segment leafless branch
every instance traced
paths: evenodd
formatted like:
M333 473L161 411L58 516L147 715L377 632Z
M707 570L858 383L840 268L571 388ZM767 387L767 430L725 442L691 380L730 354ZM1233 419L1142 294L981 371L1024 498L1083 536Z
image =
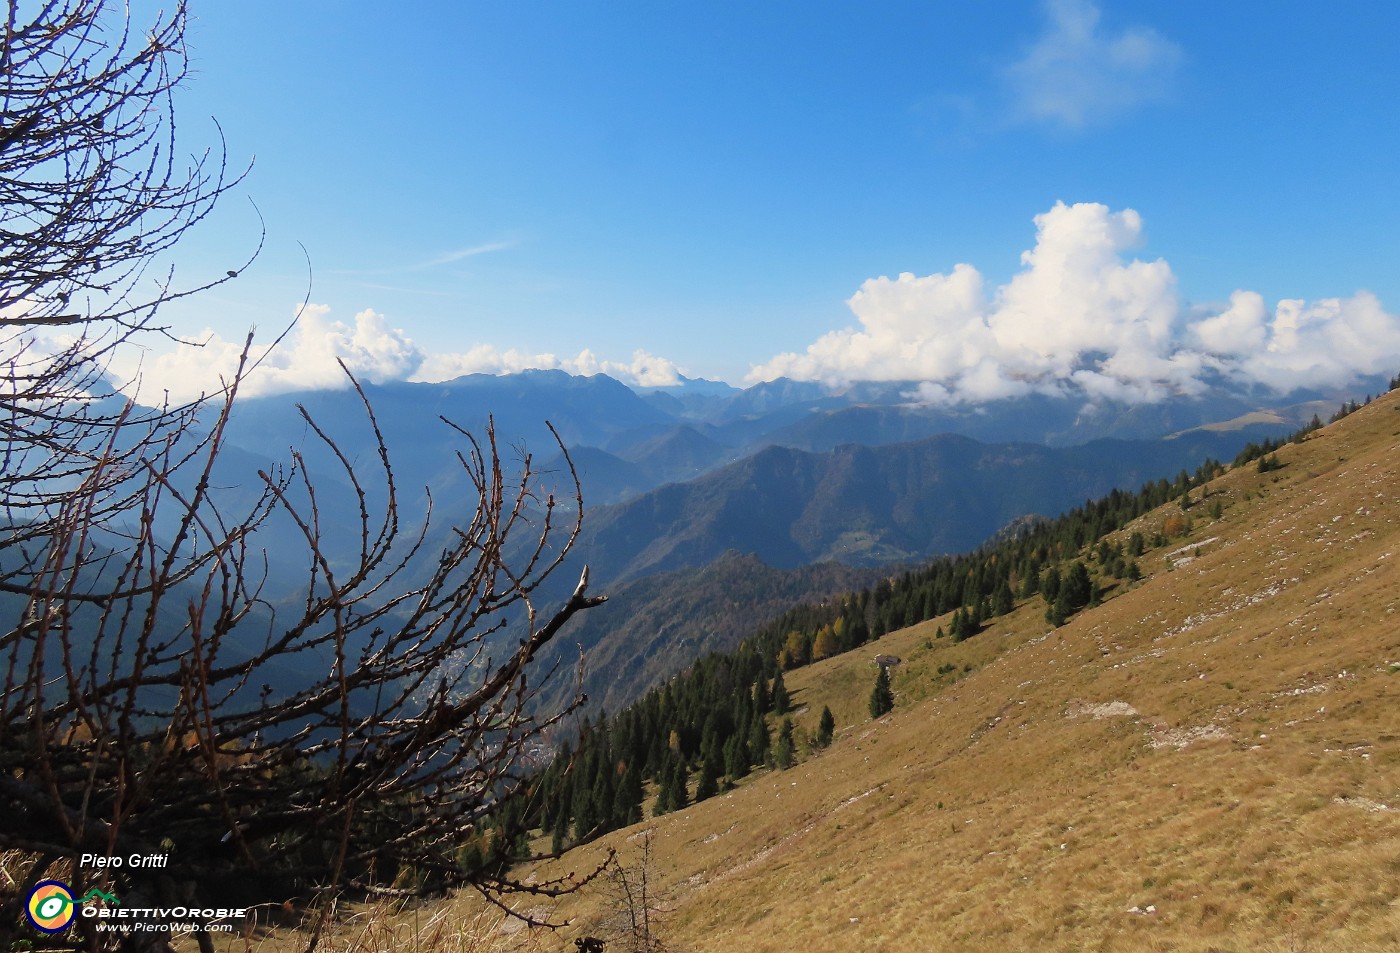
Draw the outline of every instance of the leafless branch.
M159 313L163 305L235 278L247 264L179 286L165 256L243 175L229 170L225 148L179 159L171 97L185 74L185 4L144 32L102 0L9 1L0 34L0 660L0 848L28 852L30 881L60 870L78 891L103 883L133 898L233 905L298 897L329 900L345 889L415 894L469 884L495 899L519 890L550 896L575 888L596 872L533 885L510 878L523 827L512 796L533 776L548 730L568 713L538 711L535 657L575 615L604 601L590 593L586 567L569 597L547 596L580 530L583 500L571 462L572 504L561 506L528 455L503 461L492 425L480 436L444 427L477 505L464 519L445 526L429 503L417 518L402 511L390 455L369 400L351 377L376 454L367 468L340 451L340 435L303 413L313 445L339 469L332 484L317 478L300 452L243 480L253 489L236 504L218 487L232 478L225 451L241 385L255 365L251 333L236 373L199 402L138 407L107 384L106 374L115 350L150 335L171 336ZM85 852L105 857L157 854L169 859L157 872L78 865ZM272 551L305 568L292 599L285 579L268 579ZM0 896L0 940L16 921L18 895ZM96 948L124 939L83 928L72 941Z

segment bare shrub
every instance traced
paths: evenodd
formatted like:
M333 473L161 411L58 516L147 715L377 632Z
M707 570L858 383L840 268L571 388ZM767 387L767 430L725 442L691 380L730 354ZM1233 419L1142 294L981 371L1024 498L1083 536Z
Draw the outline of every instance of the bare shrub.
M534 656L578 612L596 605L585 568L571 594L546 597L545 583L561 567L580 528L582 500L571 465L566 495L556 499L526 453L507 467L489 427L482 439L450 429L471 499L461 519L403 515L388 451L369 402L352 379L376 453L355 461L303 410L306 427L338 469L334 487L317 484L301 455L246 477L253 490L236 503L217 489L228 477L226 432L248 365L251 334L235 376L211 388L215 398L180 407L139 408L108 386L105 376L115 349L169 333L158 317L161 305L236 277L240 269L179 289L164 257L234 183L222 151L177 162L171 94L184 76L185 5L143 31L102 0L65 0L25 12L12 0L0 42L4 122L0 129L0 660L0 850L7 851L0 940L14 928L27 890L46 876L63 875L79 893L100 885L130 906L234 906L290 898L327 902L348 888L409 897L469 883L493 899L513 890L551 895L574 888L586 877L525 885L510 880L507 863L519 853L524 818L508 807L555 715L536 715L531 703L546 674L532 672ZM81 917L70 940L90 948L157 946L154 937L98 933ZM303 566L298 597L273 602L268 587L273 546L280 566ZM129 859L121 867L79 863L83 855Z
M655 882L656 874L652 851L653 831L648 829L642 833L639 855L632 864L625 863L614 853L604 865L600 883L608 911L596 929L608 949L631 953L666 953L668 948L661 938L664 918L668 910L666 895Z

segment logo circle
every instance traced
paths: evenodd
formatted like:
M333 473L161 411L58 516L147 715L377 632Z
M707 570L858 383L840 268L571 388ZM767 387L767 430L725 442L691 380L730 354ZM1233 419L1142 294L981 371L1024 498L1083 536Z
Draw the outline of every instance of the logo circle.
M32 925L41 932L52 934L60 932L71 924L75 915L75 904L73 894L66 883L55 880L49 880L38 883L31 892L26 905L26 913Z

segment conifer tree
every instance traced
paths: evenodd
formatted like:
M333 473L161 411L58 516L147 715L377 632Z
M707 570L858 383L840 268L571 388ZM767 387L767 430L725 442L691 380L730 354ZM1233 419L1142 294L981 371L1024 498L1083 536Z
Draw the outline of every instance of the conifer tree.
M575 837L576 842L581 843L589 839L600 825L600 816L595 803L591 786L579 781L576 785L572 808Z
M996 616L1002 616L1011 612L1015 606L1014 597L1008 581L1004 577L999 583L994 593L992 602L991 613Z
M863 609L855 608L847 625L845 638L852 648L862 645L869 641L870 631L864 615Z
M719 790L719 778L722 772L722 767L716 758L708 758L703 762L695 796L695 802L698 803L717 794Z
M1069 572L1064 580L1063 587L1067 594L1067 601L1071 612L1075 612L1090 604L1094 596L1094 587L1087 570L1082 561L1076 560L1071 563Z
M771 747L771 734L765 718L762 713L755 712L751 723L748 741L749 755L752 763L762 764L767 761Z
M777 741L774 750L774 761L777 767L786 770L794 765L796 757L796 746L794 734L794 727L790 717L785 717L781 724Z
M817 747L823 748L828 746L833 741L835 726L834 717L828 706L824 706L820 719L815 740Z
M676 759L672 775L672 788L671 801L673 810L679 810L688 806L690 802L688 793L689 775L684 759Z
M872 718L879 718L893 709L894 705L894 699L888 669L881 665L869 702L869 708Z
M634 766L629 764L625 770L615 790L613 805L613 826L617 828L624 827L639 822L642 818L641 806L643 798L643 789L641 775Z
M780 715L787 713L791 706L790 696L785 686L782 673L778 672L774 679L771 690L771 704L773 712Z
M566 809L561 808L555 813L552 834L551 851L556 854L563 852L571 820L570 812Z
M573 758L571 746L565 741L540 780L541 828L547 830L555 827L560 814L565 815L565 827L567 827L569 805L572 798L571 775L567 769Z
M675 754L668 754L658 777L658 792L653 811L654 817L667 813L685 806L683 798L677 798L677 774L683 770L683 762ZM684 784L682 780L680 790L684 793Z
M591 794L591 800L599 834L614 828L614 803L616 799L616 781L615 768L610 761L598 758Z
M725 774L733 781L748 775L752 763L747 739L739 734L735 734L729 738L724 747L725 767Z

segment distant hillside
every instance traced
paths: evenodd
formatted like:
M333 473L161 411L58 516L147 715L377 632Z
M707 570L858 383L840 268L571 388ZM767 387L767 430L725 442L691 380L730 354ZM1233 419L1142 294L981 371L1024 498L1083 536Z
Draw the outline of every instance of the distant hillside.
M736 451L719 443L687 424L639 428L610 439L604 449L585 446L571 448L569 453L585 489L587 506L626 501L663 484L691 480L738 455ZM564 466L563 455L556 450L545 467L545 471L560 471Z
M1144 481L1198 466L1208 456L1232 458L1245 439L1240 433L1218 434L1199 432L1171 441L1097 441L1080 447L1052 448L1028 444L985 444L952 434L883 447L848 445L823 455L774 446L685 484L664 486L623 504L593 510L578 555L593 566L600 580L625 580L656 572L703 565L727 551L751 552L769 566L790 567L829 560L868 565L971 550L1015 519L1031 514L1053 515L1116 488L1136 488Z
M880 573L829 563L790 569L777 569L763 564L754 556L729 551L704 567L661 573L608 589L608 603L583 615L549 651L548 656L568 664L577 659L580 648L587 659L583 686L592 708L614 711L705 653L731 650L761 622L793 606L823 599L871 584ZM573 679L555 678L543 709L554 710L574 688Z

